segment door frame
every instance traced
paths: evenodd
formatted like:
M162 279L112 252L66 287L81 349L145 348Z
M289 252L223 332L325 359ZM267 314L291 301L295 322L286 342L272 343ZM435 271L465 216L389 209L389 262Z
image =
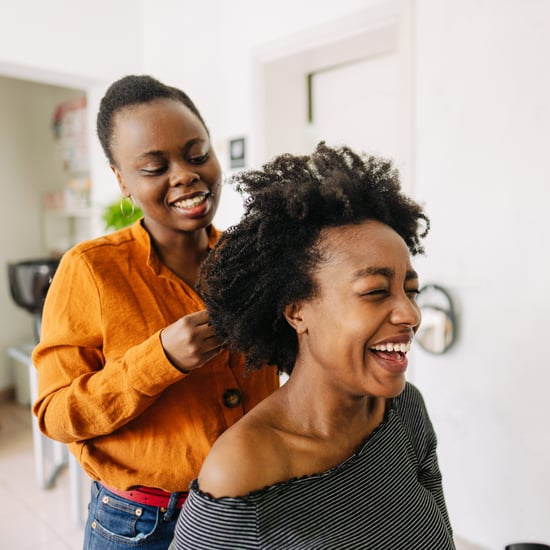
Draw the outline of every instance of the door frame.
M404 190L412 195L414 187L414 140L413 29L414 0L388 0L363 10L261 45L252 51L251 86L251 120L250 159L252 165L260 165L281 152L302 153L308 150L307 128L308 112L308 75L315 72L350 63L370 57L390 53L398 53L401 86L400 101L401 151L399 167Z

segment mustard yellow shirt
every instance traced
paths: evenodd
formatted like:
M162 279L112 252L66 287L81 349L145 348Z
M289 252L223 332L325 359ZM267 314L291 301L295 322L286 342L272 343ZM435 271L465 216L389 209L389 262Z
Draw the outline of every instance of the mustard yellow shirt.
M166 358L160 340L160 330L184 315L203 309L204 305L196 292L159 261L146 230L137 222L130 227L106 236L77 245L63 256L48 292L43 313L41 340L33 354L33 361L38 371L38 398L33 408L42 431L51 438L66 443L91 478L122 490L138 485L160 488L166 491L185 491L197 475L204 459L216 438L279 385L276 370L269 366L252 373L244 372L242 356L223 351L202 367L188 374L181 373ZM210 227L210 247L221 233ZM233 390L240 392L240 399L232 399Z

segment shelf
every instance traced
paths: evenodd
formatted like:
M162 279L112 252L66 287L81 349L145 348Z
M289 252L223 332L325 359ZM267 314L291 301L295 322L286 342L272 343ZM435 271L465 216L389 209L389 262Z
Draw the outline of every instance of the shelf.
M85 208L45 208L43 212L43 224L44 230L43 234L44 246L54 256L60 255L79 242L87 240L91 238L97 234L97 228L101 223L101 219L102 209L96 206Z
M101 213L100 209L92 207L88 208L76 209L45 209L46 214L56 217L63 218L91 218Z

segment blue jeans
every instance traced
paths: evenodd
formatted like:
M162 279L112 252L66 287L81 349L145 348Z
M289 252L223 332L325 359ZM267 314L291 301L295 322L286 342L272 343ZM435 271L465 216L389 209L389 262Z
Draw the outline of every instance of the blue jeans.
M177 497L180 493L174 493L171 503L165 510L157 507L140 504L120 497L114 494L97 482L93 482L91 488L91 497L88 509L88 517L85 529L83 550L125 550L132 548L151 550L166 550L172 541L176 524L180 511L176 506Z

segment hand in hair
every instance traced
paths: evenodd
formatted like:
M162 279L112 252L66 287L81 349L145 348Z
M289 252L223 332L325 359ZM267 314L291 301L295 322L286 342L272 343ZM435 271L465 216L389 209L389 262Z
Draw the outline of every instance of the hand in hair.
M209 317L205 309L182 317L161 331L161 341L167 357L175 367L184 372L190 372L201 367L210 359L220 352L224 344L223 340L216 336L209 322Z

